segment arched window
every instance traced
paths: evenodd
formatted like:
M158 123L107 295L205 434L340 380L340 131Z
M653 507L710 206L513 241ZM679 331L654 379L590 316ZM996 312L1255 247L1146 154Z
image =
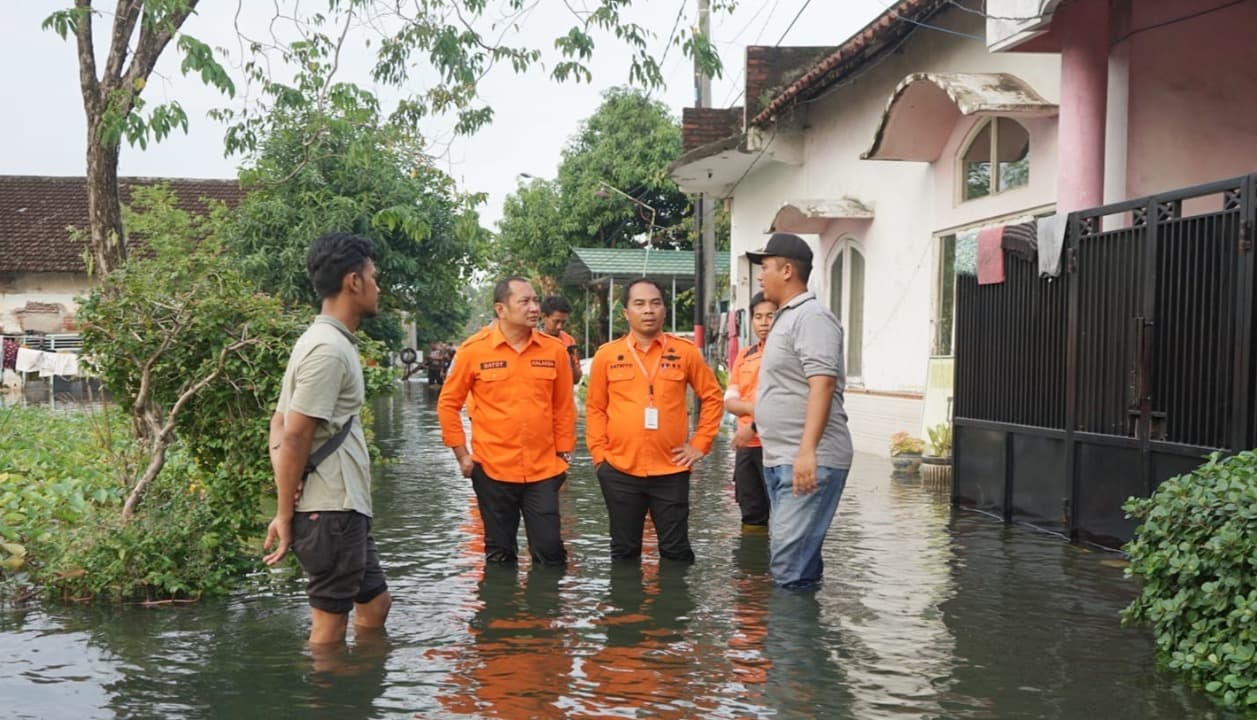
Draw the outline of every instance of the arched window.
M1027 185L1029 178L1029 133L1021 124L1008 118L999 117L985 121L972 136L970 141L961 155L959 166L963 200L971 200Z
M862 351L865 266L863 255L852 240L842 240L830 268L830 307L842 324L844 331L844 356L846 360L846 375L848 379L862 377Z

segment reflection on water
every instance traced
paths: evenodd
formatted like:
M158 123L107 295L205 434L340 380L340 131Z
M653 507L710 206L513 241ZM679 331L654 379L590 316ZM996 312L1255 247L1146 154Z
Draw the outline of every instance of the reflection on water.
M954 514L936 491L889 479L889 466L877 458L859 456L826 548L827 585L814 596L774 591L767 575L767 535L742 532L730 483L732 452L723 439L693 481L692 539L699 562L691 566L659 561L649 545L641 564L611 564L608 555L605 509L586 457L578 457L561 500L569 569L483 567L479 520L471 490L441 443L432 404L416 384L377 405L377 438L391 462L378 471L376 537L395 598L387 635L353 636L344 648L313 655L304 646L307 617L302 581L293 571L260 572L253 590L232 599L161 608L81 608L53 606L0 613L0 645L9 661L0 666L0 716L37 718L146 717L474 718L629 717L674 718L1225 718L1173 676L1155 671L1147 632L1119 628L1116 615L1134 593L1111 558L966 513Z

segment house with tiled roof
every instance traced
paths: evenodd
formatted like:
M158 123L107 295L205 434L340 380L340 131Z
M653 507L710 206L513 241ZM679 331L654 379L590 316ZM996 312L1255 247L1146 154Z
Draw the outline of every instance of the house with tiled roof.
M61 332L75 330L76 298L92 286L84 260L85 244L78 231L86 231L88 220L86 181L84 177L63 177L0 175L0 333ZM205 213L209 201L220 201L232 206L239 203L244 194L236 179L119 178L121 202L129 203L132 188L167 183L176 195L182 208L193 213Z
M1060 73L1059 58L1046 54L998 54L987 49L981 3L940 0L901 0L850 38L835 37L832 47L747 47L743 108L689 110L683 113L683 154L669 170L682 189L728 199L731 209L731 310L744 310L758 286L758 269L744 254L763 246L771 232L793 232L807 240L815 255L809 288L838 316L845 330L846 406L855 448L886 455L890 436L901 429L918 436L948 413L947 387L939 394L929 392L931 367L947 386L952 337L954 238L960 231L1022 216L1053 212L1056 195L1056 120Z

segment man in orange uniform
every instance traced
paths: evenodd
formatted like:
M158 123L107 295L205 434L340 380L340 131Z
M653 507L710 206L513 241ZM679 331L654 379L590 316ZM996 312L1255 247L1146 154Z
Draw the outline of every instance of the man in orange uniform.
M625 286L620 297L631 332L600 347L591 363L586 412L586 437L610 517L611 551L612 559L632 559L640 557L645 516L648 510L656 529L660 557L689 562L695 558L688 537L689 483L692 464L710 450L723 411L720 385L693 344L662 332L666 309L662 288L653 280L641 277ZM700 418L694 434L687 440L688 418L686 403L686 386L693 387L701 402Z
M559 339L563 342L570 357L574 384L582 378L582 373L576 341L571 335L565 332L564 328L572 310L571 306L567 299L561 296L548 296L541 302L541 328L543 333Z
M725 409L737 416L737 430L734 437L735 455L734 480L736 500L741 510L743 525L766 526L769 518L770 504L763 475L762 446L753 428L754 406L759 368L765 339L770 329L777 306L773 302L766 300L761 292L754 295L750 301L751 327L757 340L756 344L744 347L739 353L732 367L729 384L725 396Z
M486 561L511 564L517 560L517 532L522 513L530 552L535 564L564 565L567 557L560 533L558 490L563 482L575 441L575 416L570 365L563 343L536 330L540 307L537 297L527 279L512 277L498 282L493 292L497 326L477 332L462 345L437 402L443 442L452 449L464 476L471 477L484 527ZM472 447L469 453L459 412L469 395L474 402L472 421Z

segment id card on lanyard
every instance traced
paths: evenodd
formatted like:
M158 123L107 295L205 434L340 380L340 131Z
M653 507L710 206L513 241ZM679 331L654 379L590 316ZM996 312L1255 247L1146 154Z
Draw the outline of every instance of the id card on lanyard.
M655 406L653 389L654 379L659 369L663 353L661 352L652 371L648 373L633 341L631 335L626 337L626 342L632 355L648 384L648 403L644 411L643 428L649 430L657 430L659 426L658 408Z

